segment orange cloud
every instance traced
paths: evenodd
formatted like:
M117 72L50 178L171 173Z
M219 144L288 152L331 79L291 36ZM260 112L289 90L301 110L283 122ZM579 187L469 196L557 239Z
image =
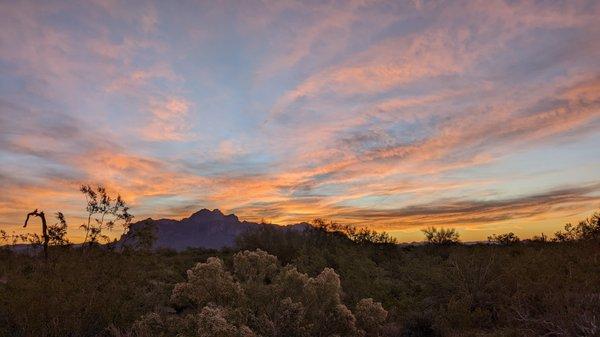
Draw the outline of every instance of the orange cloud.
M578 215L597 206L597 190L557 188L596 181L597 160L578 165L563 178L505 192L503 188L518 172L496 174L497 168L518 170L524 163L507 163L507 158L519 152L588 141L597 135L600 100L599 59L597 18L600 5L594 2L539 3L524 1L445 2L374 2L326 3L280 2L237 5L234 11L225 3L208 3L167 12L150 3L132 9L129 3L99 1L80 7L65 3L8 2L0 4L1 62L9 84L0 87L0 181L6 192L0 196L0 223L17 228L25 211L42 206L46 211L63 210L76 228L83 202L77 191L78 184L99 182L124 195L138 216L185 216L200 207L223 208L247 219L294 222L321 216L352 223L367 222L378 228L409 231L426 224L450 224L478 230L486 224L503 228L523 220L527 224ZM588 143L584 149L570 149L556 160L567 160L574 152L589 153ZM542 169L531 163L524 174L536 174ZM57 25L57 17L70 18Z

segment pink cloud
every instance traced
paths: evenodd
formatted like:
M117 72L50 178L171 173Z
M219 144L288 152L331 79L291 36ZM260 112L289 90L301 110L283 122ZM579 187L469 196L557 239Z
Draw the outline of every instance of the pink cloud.
M151 103L151 111L152 115L149 122L139 131L142 137L149 140L160 141L168 140L169 141L179 141L188 140L191 133L191 129L187 120L189 116L190 103L186 99L175 97L170 97L163 101Z

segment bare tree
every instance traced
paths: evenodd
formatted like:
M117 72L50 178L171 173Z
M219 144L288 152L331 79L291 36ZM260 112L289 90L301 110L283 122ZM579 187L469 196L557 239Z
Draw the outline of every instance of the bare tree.
M39 211L36 209L32 212L28 213L23 227L25 228L27 226L30 216L36 216L41 218L42 224L42 230L43 246L44 256L47 261L48 255L48 247L49 237L47 231L48 227L47 226L46 219L43 211Z

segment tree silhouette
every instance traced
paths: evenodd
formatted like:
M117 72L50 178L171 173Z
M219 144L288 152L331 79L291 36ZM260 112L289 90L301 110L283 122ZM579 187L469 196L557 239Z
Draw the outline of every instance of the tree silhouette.
M44 257L47 261L48 255L48 247L49 237L48 235L46 219L43 211L39 211L36 209L32 212L28 213L23 227L25 228L27 226L30 216L36 216L41 218L42 224L42 231L43 245Z
M85 195L87 204L86 209L88 215L87 222L79 226L85 230L85 237L82 245L88 244L92 245L99 242L100 239L107 241L109 240L108 236L104 234L104 229L112 230L119 220L123 228L124 234L129 230L129 226L133 217L129 212L129 208L119 194L116 198L111 197L103 186L99 184L95 189L88 185L82 185L80 191Z
M593 215L581 221L577 225L573 225L570 223L564 224L564 231L557 231L553 240L557 242L564 242L584 240L600 240L600 212L595 212Z
M517 244L520 242L520 238L512 232L508 232L510 233L498 234L494 234L490 236L488 236L488 242L491 244L506 245L510 245Z
M48 231L49 243L51 245L57 245L62 246L70 244L69 240L66 238L67 230L67 223L64 216L63 212L57 212L55 215L58 221L56 224L48 226L47 233Z
M421 230L424 234L428 243L438 245L447 245L456 244L460 242L459 237L459 233L453 228L440 228L439 230L435 227L429 227Z

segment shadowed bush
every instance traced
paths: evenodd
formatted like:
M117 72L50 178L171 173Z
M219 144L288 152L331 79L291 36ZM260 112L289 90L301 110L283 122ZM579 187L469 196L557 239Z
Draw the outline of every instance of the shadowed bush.
M139 336L173 335L184 336L257 336L272 337L309 336L379 336L378 330L386 320L387 312L380 304L370 299L363 299L356 305L357 316L342 302L342 291L339 275L332 269L326 268L314 278L299 272L293 266L281 267L276 257L261 250L237 252L233 258L233 268L228 268L220 258L212 257L187 271L187 281L176 285L171 295L172 311L165 313L156 312L146 315L134 325L130 335Z
M78 248L50 245L47 264L38 254L20 254L11 249L0 249L0 336L21 337L36 336L173 336L178 333L182 336L348 336L356 335L373 336L593 336L599 335L600 242L592 236L561 242L523 240L519 245L492 245L488 244L416 246L354 241L342 232L309 227L304 230L275 231L266 227L241 236L236 250L208 251L197 249L181 252L126 249L119 250L101 246L87 247L84 255ZM0 238L11 244L11 235L1 233ZM586 220L586 226L594 225L593 218Z

